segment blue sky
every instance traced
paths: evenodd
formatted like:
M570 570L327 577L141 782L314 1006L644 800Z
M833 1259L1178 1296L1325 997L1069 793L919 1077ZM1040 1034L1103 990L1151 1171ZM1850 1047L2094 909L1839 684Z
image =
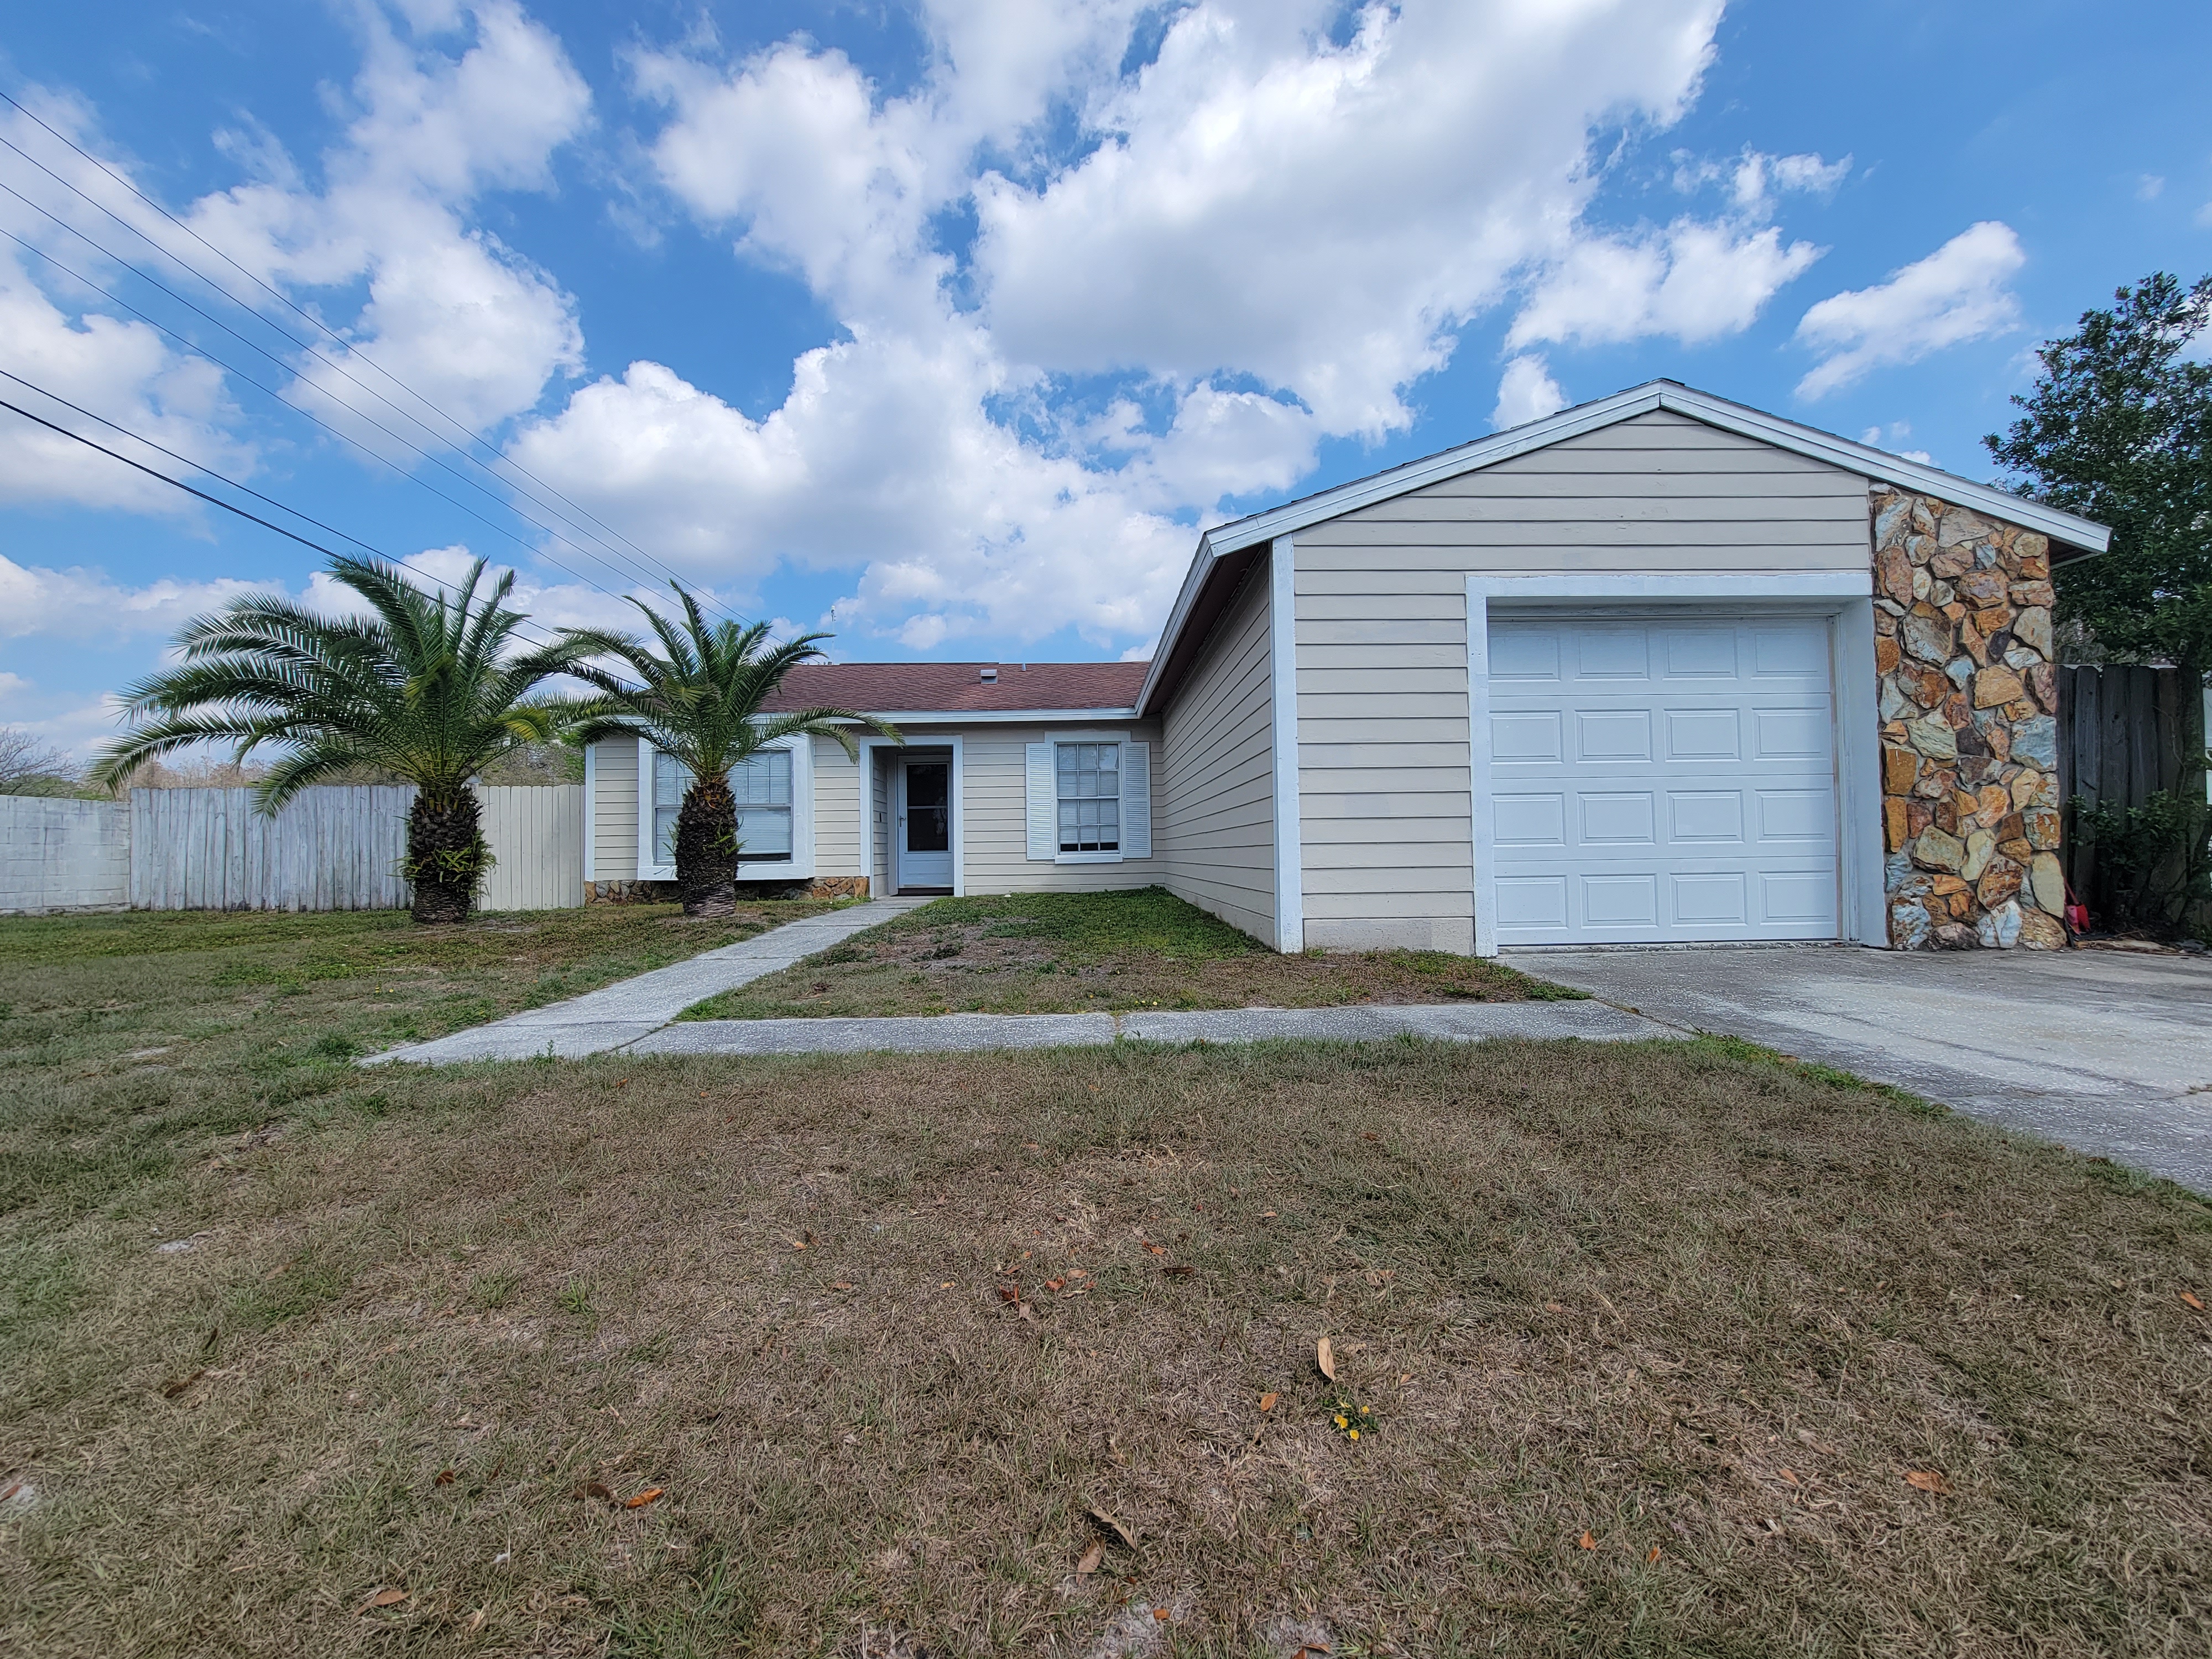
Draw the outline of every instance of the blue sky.
M1270 0L1162 5L1004 0L827 5L187 4L12 15L0 46L1 168L0 395L177 473L147 439L441 577L477 552L514 566L536 616L617 622L620 596L679 573L736 612L835 630L839 657L1053 659L1143 654L1204 525L1661 374L1985 477L1980 443L2033 375L2032 346L2142 273L2212 269L2212 10L2198 5L1982 4L1577 0L1353 6ZM250 583L314 593L315 555L0 410L0 718L79 750L112 731L106 695L157 663L177 623Z

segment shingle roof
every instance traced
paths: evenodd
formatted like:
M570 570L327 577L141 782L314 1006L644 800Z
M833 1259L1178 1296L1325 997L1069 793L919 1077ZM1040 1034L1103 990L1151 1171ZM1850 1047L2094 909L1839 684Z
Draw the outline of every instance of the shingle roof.
M1144 681L1148 661L1069 663L846 663L801 665L790 672L763 712L785 712L811 707L836 707L864 713L906 714L922 712L975 713L1131 708ZM998 671L995 684L981 678L987 667Z

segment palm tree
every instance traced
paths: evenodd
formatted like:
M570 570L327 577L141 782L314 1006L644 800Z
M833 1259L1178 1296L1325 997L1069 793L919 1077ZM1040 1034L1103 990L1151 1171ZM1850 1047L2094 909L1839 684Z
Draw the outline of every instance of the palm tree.
M337 556L329 574L368 606L369 617L327 617L279 595L251 594L186 624L177 637L182 665L149 677L124 694L130 731L98 757L94 781L115 788L142 763L210 739L234 742L240 760L263 744L283 745L286 752L257 787L258 810L271 816L303 787L356 769L368 768L416 786L403 872L413 884L412 915L418 923L465 921L490 857L470 781L489 763L517 749L549 739L574 704L537 694L549 678L574 670L582 650L564 638L531 651L509 651L524 615L504 605L516 578L511 570L478 600L486 561L477 559L453 597L424 592L386 562Z
M608 736L640 735L688 768L691 779L679 809L675 841L678 883L687 915L728 915L735 906L735 875L740 846L729 772L763 749L792 737L828 736L855 759L859 750L845 725L862 723L897 741L894 727L870 716L826 706L764 716L760 711L793 667L823 655L817 646L830 635L817 633L778 644L769 642L769 624L724 621L709 627L692 594L672 581L684 614L681 625L635 598L662 648L635 636L608 630L568 630L564 639L584 655L618 659L644 683L634 688L589 663L571 670L603 694L580 714L576 740L587 744Z

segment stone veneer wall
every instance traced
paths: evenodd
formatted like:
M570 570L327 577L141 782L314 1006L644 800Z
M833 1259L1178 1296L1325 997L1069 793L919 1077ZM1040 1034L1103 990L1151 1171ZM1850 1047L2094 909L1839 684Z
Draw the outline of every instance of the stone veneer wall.
M2062 948L2065 943L2057 769L2057 678L2053 657L2049 549L2045 538L1930 497L1877 486L1872 497L1876 623L1889 937L1893 948Z
M675 882L611 879L586 884L586 903L676 902L681 896ZM805 880L804 896L820 898L868 897L871 879L864 876L826 876ZM788 882L738 882L739 898L784 896L799 883Z

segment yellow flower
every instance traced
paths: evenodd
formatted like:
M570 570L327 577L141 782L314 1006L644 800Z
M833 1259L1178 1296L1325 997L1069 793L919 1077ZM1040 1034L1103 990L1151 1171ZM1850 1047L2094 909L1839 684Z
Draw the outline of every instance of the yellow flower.
M1356 1428L1348 1430L1348 1438L1357 1440L1359 1437L1360 1431Z
M1362 1415L1370 1414L1371 1408L1363 1406L1360 1409Z
M1335 1415L1334 1419L1336 1425L1341 1429L1348 1426L1348 1420L1345 1415L1340 1413Z

